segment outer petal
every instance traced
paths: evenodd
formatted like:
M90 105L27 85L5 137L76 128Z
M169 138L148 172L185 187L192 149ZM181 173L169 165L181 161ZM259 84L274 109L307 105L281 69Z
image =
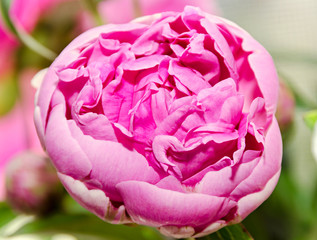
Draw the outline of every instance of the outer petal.
M265 140L264 153L263 153L258 165L254 169L248 178L241 182L237 188L232 192L232 196L236 198L250 194L252 189L262 190L270 179L278 172L279 172L281 168L282 152L282 141L278 125L276 120L274 117L272 124L269 129ZM263 198L262 202L267 198Z
M73 137L68 127L67 121L65 117L65 108L62 103L54 107L50 113L50 117L47 124L45 139L45 143L47 148L48 155L49 155L58 171L64 174L75 177L80 179L86 177L90 172L92 167L90 161L82 150L77 142Z
M130 150L126 147L119 143L94 139L90 136L84 135L76 125L74 121L69 121L68 124L73 138L76 139L81 149L91 162L92 166L89 178L93 187L97 187L103 190L111 200L118 201L123 201L117 191L116 186L119 182L130 180L134 180L145 181L154 184L160 180L159 176L149 165L145 157L134 150Z
M230 209L234 207L235 203L227 198L211 196L197 193L182 193L159 188L153 185L144 182L132 181L128 181L117 184L117 187L122 197L127 210L134 222L141 224L158 227L166 225L181 226L198 226L210 223L223 217L228 213Z
M249 176L257 165L259 159L255 159L255 160L245 163L237 165L234 169L230 166L225 167L219 170L213 171L208 172L198 185L196 187L196 191L206 194L216 196L230 197L231 193L241 182ZM250 188L250 191L254 190Z
M259 205L267 199L274 189L277 183L281 167L282 153L282 141L280 133L276 119L274 118L271 126L268 131L265 142L264 152L263 157L260 161L258 165L250 175L250 176L241 183L235 190L232 194L238 197L245 196L241 198L238 202L238 213L243 220L246 216L250 213L256 209ZM249 189L254 188L262 189L258 192L253 194L252 195Z
M235 222L239 222L241 221L253 211L258 207L270 196L274 189L278 181L280 175L280 171L278 171L268 182L265 186L260 192L256 192L248 195L242 198L238 201L238 209L237 214L238 212L238 218L233 221Z
M80 181L72 178L66 175L58 173L58 175L66 189L73 198L77 200L80 204L94 213L99 217L104 220L104 219L113 223L130 223L131 221L129 217L127 217L124 206L120 206L119 208L115 208L112 204L110 200L103 191L96 189L89 189Z
M205 236L214 232L215 232L229 224L224 220L219 220L211 224L201 232L194 235L193 238L198 238L204 236Z

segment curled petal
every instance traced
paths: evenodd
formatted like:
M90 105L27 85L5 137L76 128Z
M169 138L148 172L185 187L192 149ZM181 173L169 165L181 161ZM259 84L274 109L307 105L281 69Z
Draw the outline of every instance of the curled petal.
M88 189L85 184L78 180L76 180L69 176L59 173L58 175L60 179L70 195L80 203L80 204L94 213L102 219L115 224L122 223L120 224L126 223L130 223L131 219L127 216L125 210L124 206L117 207L119 208L114 207L110 200L103 191L96 189Z

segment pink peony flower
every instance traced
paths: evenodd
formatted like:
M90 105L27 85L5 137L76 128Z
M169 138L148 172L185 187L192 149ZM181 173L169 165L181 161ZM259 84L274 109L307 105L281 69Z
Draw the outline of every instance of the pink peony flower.
M274 115L278 97L278 78L271 58L267 51L246 32L231 22L205 13L195 7L186 7L182 13L171 12L141 18L127 24L100 26L84 33L67 46L50 67L41 84L36 102L35 121L40 138L55 166L62 182L68 191L78 202L104 220L114 223L125 223L132 222L157 227L162 233L176 237L202 236L213 232L226 225L239 222L262 203L272 193L280 174L282 147L280 132Z

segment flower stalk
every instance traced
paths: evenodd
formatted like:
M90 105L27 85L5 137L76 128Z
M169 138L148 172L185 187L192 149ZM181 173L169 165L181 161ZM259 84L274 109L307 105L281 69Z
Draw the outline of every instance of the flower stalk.
M5 23L8 28L20 41L22 43L30 49L39 55L51 61L52 61L56 58L57 54L45 46L43 45L35 39L28 33L24 30L21 24L15 24L12 20L9 13L10 5L11 1L5 0L1 1L0 2L0 7L2 16Z

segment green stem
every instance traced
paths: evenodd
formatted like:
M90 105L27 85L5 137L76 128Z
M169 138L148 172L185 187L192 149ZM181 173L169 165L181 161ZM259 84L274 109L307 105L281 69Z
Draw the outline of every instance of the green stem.
M57 56L57 54L43 45L26 32L25 32L22 28L17 31L17 35L23 44L32 50L36 53L45 58L51 61L53 61Z
M40 43L24 30L22 26L18 26L18 27L14 24L9 14L10 6L11 1L4 0L0 0L0 6L3 19L5 23L11 32L26 46L41 56L51 61L52 61L56 58L57 54Z

